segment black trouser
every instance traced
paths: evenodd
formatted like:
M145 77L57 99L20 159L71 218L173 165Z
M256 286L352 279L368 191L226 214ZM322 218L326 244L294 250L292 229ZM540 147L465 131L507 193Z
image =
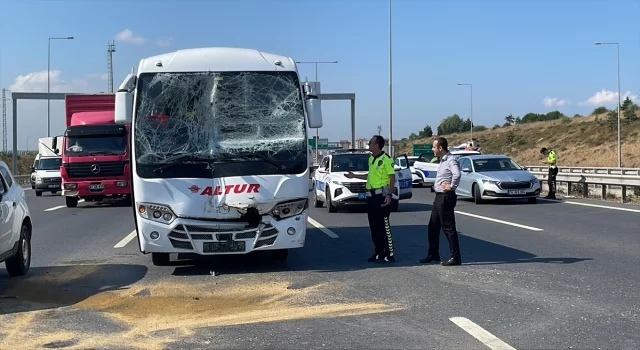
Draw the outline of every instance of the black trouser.
M442 229L445 235L448 239L451 257L460 259L460 250L455 221L454 210L457 200L457 195L452 191L447 191L443 192L437 192L435 198L428 227L428 240L429 246L428 255L439 256L439 244L440 230Z
M549 197L555 197L555 194L557 186L556 177L558 172L558 168L556 167L549 167L548 174L548 185L549 189L548 194Z
M394 252L392 236L390 226L389 218L391 211L391 204L384 206L384 196L381 194L375 194L367 198L368 210L368 219L371 232L371 235L375 250L375 253L381 257L386 256L393 256Z

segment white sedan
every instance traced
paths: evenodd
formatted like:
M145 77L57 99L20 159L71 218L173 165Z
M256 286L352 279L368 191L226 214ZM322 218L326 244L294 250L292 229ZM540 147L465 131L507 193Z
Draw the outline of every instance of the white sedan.
M540 181L530 172L526 168L522 167L506 155L472 155L458 158L462 175L456 194L461 197L472 197L477 205L487 200L502 199L526 199L532 204L536 203L541 191Z
M4 162L0 161L0 262L5 262L6 268L9 275L13 277L25 275L29 271L31 260L31 245L32 223L29 209L26 202L24 189L17 183L11 174L8 167Z

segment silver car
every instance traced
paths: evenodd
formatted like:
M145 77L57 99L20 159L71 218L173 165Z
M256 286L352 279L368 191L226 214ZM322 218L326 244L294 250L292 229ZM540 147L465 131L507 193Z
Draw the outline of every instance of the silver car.
M529 203L536 203L541 191L541 183L535 176L526 169L507 156L503 155L472 155L470 156L463 156L458 159L462 173L460 183L456 191L457 195L463 197L472 197L477 205L486 200L497 199L528 199Z

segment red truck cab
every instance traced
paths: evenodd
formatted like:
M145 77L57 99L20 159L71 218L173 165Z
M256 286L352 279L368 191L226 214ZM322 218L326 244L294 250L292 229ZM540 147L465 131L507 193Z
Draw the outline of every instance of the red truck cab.
M75 94L65 96L66 128L60 150L56 144L57 139L54 138L54 147L57 153L62 155L62 163L60 170L62 181L62 194L65 198L67 207L76 207L81 198L87 201L101 201L108 197L126 197L129 202L131 198L130 169L129 125L123 125L115 124L114 114L115 104L115 94Z

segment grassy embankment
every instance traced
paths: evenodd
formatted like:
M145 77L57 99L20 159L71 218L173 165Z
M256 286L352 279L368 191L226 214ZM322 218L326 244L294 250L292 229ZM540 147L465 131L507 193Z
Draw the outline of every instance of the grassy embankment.
M486 154L505 154L511 157L519 163L525 165L542 165L542 157L539 152L541 147L551 148L557 152L560 166L570 166L617 167L617 131L607 126L607 114L586 116L578 116L559 120L512 125L473 133L474 138L479 140L482 152ZM630 168L640 167L640 121L627 122L623 119L621 124L622 136L622 166ZM397 142L397 152L411 154L413 144L420 144L431 143L434 137L411 140ZM458 145L469 140L469 133L457 133L449 135L444 135L448 140L450 145Z

